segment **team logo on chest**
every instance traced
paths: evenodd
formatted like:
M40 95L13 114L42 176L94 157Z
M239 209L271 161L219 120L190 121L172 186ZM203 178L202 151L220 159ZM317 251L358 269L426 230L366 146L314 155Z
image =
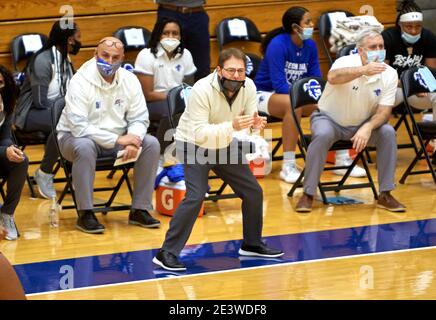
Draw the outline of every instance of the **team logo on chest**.
M312 79L303 85L303 90L309 94L309 96L316 100L318 100L320 97L322 93L322 89L321 86L317 80L313 79Z
M114 105L118 107L121 107L123 103L123 100L119 98L115 100Z

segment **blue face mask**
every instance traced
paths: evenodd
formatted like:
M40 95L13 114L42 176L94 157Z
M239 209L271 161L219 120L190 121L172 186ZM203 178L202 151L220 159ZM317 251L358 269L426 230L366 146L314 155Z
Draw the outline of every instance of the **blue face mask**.
M413 36L405 32L402 32L401 36L403 39L405 41L410 44L414 44L415 43L420 39L421 35L422 34L420 34Z
M367 51L367 63L373 62L373 61L381 63L384 62L384 61L386 57L386 50L376 50L372 51ZM378 58L377 59L377 60L374 59Z
M117 64L110 64L101 58L98 58L96 63L97 65L97 67L101 75L105 77L109 77L115 74L118 69L121 65L121 63Z
M303 33L300 33L298 32L299 37L303 40L306 40L312 38L313 32L313 28L303 28Z
M293 24L293 27L297 26L299 30L303 29L303 31L302 33L298 31L297 32L297 33L300 38L300 39L305 40L312 38L313 34L313 28L303 28L300 26L296 24Z

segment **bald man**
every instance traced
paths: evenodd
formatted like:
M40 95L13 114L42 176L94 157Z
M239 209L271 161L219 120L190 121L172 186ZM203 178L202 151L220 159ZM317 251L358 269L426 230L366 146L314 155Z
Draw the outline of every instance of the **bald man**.
M157 139L146 134L149 124L149 118L146 104L139 81L135 75L120 67L124 57L124 47L118 38L106 37L99 41L94 57L90 60L84 63L71 80L66 95L66 104L57 127L60 149L63 156L73 163L72 170L72 175L79 215L76 228L87 233L104 233L105 227L99 223L93 212L93 188L95 173L96 157L107 156L115 156L119 150L124 150L124 160L135 158L141 146L142 150L134 166L134 190L132 206L129 216L128 223L148 228L159 227L161 223L151 216L153 186L157 169L160 149Z

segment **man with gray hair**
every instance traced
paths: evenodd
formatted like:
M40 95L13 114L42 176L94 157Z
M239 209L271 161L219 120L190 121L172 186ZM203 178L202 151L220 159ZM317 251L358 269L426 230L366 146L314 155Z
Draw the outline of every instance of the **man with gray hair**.
M394 102L398 78L396 71L384 63L385 57L384 43L381 34L372 30L364 30L358 37L357 44L358 54L341 57L334 62L328 74L328 82L318 105L319 109L312 114L311 119L312 140L309 146L306 161L304 181L304 192L296 207L296 212L310 212L312 208L312 203L326 159L327 153L330 148L337 140L352 140L355 151L360 152L369 144L377 146L377 158L378 178L380 193L376 206L395 212L405 212L405 206L398 202L390 193L395 187L394 183L397 154L396 133L392 126L388 124Z

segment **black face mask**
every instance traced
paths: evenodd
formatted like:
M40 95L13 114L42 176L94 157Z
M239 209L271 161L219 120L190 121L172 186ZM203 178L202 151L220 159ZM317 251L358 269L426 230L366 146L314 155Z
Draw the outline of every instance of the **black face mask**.
M231 80L224 77L221 78L221 83L224 89L225 89L231 92L236 92L245 84L245 80L240 81L236 80Z
M70 53L70 54L74 55L78 55L77 54L80 50L81 49L81 45L82 45L80 41L76 40L74 41L76 42L72 45L72 49Z

